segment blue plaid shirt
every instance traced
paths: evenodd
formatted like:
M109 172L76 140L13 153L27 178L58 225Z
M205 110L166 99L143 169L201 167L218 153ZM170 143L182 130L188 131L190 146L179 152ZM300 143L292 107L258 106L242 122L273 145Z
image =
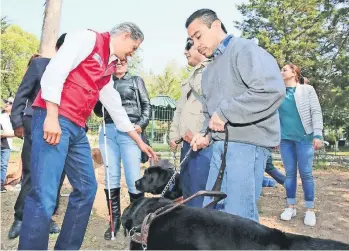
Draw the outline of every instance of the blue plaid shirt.
M214 52L213 54L213 58L217 58L216 57L223 54L226 48L229 43L229 42L232 37L232 35L227 35L225 39L221 42Z

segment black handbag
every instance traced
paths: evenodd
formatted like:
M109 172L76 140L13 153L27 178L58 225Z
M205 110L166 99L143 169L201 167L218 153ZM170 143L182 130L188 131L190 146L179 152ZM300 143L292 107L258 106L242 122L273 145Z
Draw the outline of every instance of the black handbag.
M139 110L141 114L140 114L141 116L142 112L139 99L139 91L138 87L135 86L135 82L136 80L134 76L132 80L134 88L136 93L136 97L138 109ZM148 138L146 134L145 127L142 131L141 135L140 135L142 139L145 144L150 145L149 142ZM147 154L143 152L141 152L141 163L145 163L148 162L149 158Z

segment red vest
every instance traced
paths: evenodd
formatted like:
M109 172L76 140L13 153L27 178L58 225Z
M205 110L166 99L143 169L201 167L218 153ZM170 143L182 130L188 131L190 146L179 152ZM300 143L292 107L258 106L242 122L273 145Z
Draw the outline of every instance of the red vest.
M63 86L59 108L59 114L67 118L76 124L82 127L85 127L85 123L92 111L99 97L99 92L110 80L111 76L115 71L116 64L113 62L108 65L110 54L110 50L109 46L110 40L110 35L108 32L100 34L96 32L96 42L91 54L74 69L69 74ZM32 105L35 107L40 107L46 109L46 102L41 96L41 89Z

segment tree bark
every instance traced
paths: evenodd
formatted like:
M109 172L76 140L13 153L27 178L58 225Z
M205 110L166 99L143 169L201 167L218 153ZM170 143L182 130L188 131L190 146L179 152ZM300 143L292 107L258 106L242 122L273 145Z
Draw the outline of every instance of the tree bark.
M39 54L45 57L51 58L55 53L55 47L58 37L60 25L61 10L62 4L62 0L46 0L45 6L45 10L42 29L41 40L40 45Z

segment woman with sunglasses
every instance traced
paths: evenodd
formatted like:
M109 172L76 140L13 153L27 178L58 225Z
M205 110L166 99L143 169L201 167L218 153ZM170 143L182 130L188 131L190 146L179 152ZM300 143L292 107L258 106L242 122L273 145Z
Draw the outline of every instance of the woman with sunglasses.
M138 198L144 197L144 194L137 190L135 186L135 181L141 178L141 151L133 139L128 134L117 129L114 124L108 112L105 112L106 138L106 143L108 160L109 182L110 193L112 204L112 211L115 233L119 230L121 221L120 196L121 162L122 162L130 199L130 202ZM144 82L139 76L131 76L128 70L128 64L118 60L116 70L113 76L114 83L114 87L120 95L123 106L130 120L134 125L139 134L143 133L149 122L150 112L150 102ZM105 164L106 162L105 143L103 129L101 129L99 139L99 146ZM99 101L95 106L94 111L97 116L102 117L102 105ZM103 236L107 240L111 240L111 229L109 227ZM109 202L108 190L105 189L106 199L109 208ZM107 177L105 183L107 188Z

